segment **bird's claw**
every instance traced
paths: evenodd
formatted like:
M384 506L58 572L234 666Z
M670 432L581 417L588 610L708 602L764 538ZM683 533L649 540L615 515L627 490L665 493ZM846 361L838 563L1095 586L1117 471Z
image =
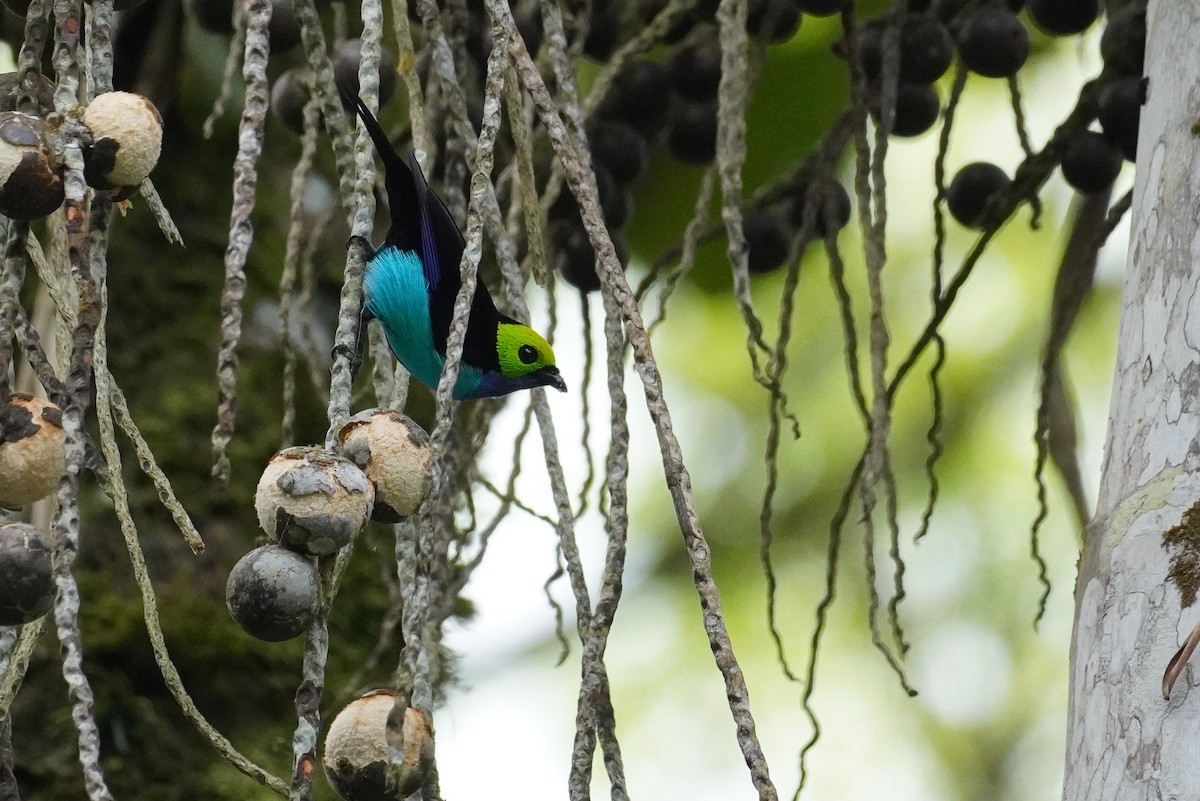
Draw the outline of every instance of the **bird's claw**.
M362 355L354 347L343 344L338 344L331 350L331 356L335 361L340 357L346 359L349 363L352 377L356 375L363 361Z
M360 235L351 235L346 242L346 246L348 250L353 246L359 247L366 255L367 260L374 256L375 250L368 240L364 237Z

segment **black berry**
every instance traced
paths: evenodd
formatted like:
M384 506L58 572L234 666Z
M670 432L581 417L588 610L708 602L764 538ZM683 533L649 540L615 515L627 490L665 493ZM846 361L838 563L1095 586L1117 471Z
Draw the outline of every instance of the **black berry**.
M823 238L829 231L838 231L849 222L851 215L851 200L847 191L840 182L831 179L820 183L806 183L797 188L787 204L788 221L798 230L803 226L806 205L811 202L814 207L814 233Z
M799 28L801 17L799 9L793 4L792 0L751 0L745 29L752 37L772 44L785 42L791 39Z
M949 31L933 16L921 14L908 14L905 19L901 32L900 47L900 73L902 78L919 83L932 83L942 76L950 65L953 55L953 47Z
M678 46L666 64L674 90L681 97L696 102L703 102L716 98L721 76L721 62L722 54L720 44L714 38L705 38Z
M946 191L947 205L952 216L964 226L976 228L981 227L983 213L990 198L998 192L1006 188L1011 182L1003 170L994 164L983 162L976 162L963 167L954 178Z
M201 28L212 33L227 34L232 33L233 0L189 0L187 5L192 17Z
M298 134L303 134L303 111L311 96L309 71L304 68L293 68L282 73L276 80L271 89L270 107L273 114L291 130Z
M338 85L347 87L357 94L359 90L359 71L361 60L361 48L362 44L360 39L351 39L343 42L336 47L331 56L335 79ZM385 47L381 51L381 58L379 68L379 106L385 105L394 93L396 86L396 63L394 55Z
M988 3L980 3L975 0L936 0L934 7L934 12L941 21L953 28L964 21L970 14L983 5L988 5ZM1002 6L1015 14L1021 13L1025 6L1025 0L1003 0ZM911 2L909 8L913 10Z
M716 151L717 121L717 103L713 101L705 104L695 104L682 102L675 104L667 134L667 148L675 158L686 163L699 165L711 163L715 157Z
M612 120L601 120L592 130L589 136L589 143L594 162L598 162L605 165L619 184L627 185L638 181L646 170L649 160L649 149L645 138L634 128L624 123Z
M1140 76L1144 66L1146 31L1145 10L1131 8L1109 18L1108 23L1102 35L1100 43L1100 51L1106 67L1124 74Z
M300 40L300 29L290 0L272 0L272 9L268 32L272 52L282 53L296 46ZM233 33L233 16L234 0L190 0L187 4L192 16L200 27L210 32L227 35Z
M272 54L281 54L289 51L296 47L301 42L301 30L299 22L295 14L291 0L272 0L272 10L268 28L270 49Z
M596 268L596 257L586 231L580 225L565 225L556 228L552 233L552 263L566 282L585 293L593 292L599 290L601 283ZM609 231L619 263L623 269L627 265L629 258L629 249L620 233Z
M940 110L940 102L935 88L931 85L901 81L897 87L895 115L891 132L894 136L909 137L916 136L928 130L936 123ZM881 118L882 101L878 91L873 91L869 100L870 113L877 124Z
M1083 131L1076 135L1068 142L1061 165L1064 178L1074 188L1083 193L1094 193L1105 189L1113 183L1120 171L1123 161L1121 152L1102 135L1091 131Z
M1100 11L1100 0L1030 0L1028 4L1028 13L1033 22L1045 33L1055 36L1063 36L1077 34L1087 30L1098 18Z
M901 26L899 49L899 70L902 78L917 83L932 83L942 76L950 65L953 55L953 45L947 28L933 16L922 14L908 14ZM886 31L886 21L877 21L863 27L857 38L856 48L860 64L868 78L876 80L882 71L884 35Z
M544 34L541 11L538 5L533 2L525 2L517 5L513 13L517 29L523 40L530 55L536 57L540 47Z
M602 0L594 4L589 26L583 47L584 54L600 63L609 59L620 43L622 38L620 8L620 4L614 0Z
M1029 34L1018 18L1004 9L989 7L977 10L965 21L957 36L957 43L960 55L968 69L985 77L1007 77L1015 74L1025 62L1029 54L1030 46Z
M748 268L750 273L757 274L771 272L784 264L789 254L790 246L790 233L786 225L777 217L763 210L754 209L746 212L743 218L743 232L746 239Z
M620 227L627 221L631 210L631 196L620 187L610 171L602 163L594 162L593 165L601 211L606 222L612 227ZM580 220L579 207L574 196L564 182L558 196L550 207L549 215L552 219L573 222Z
M1102 90L1099 99L1099 120L1105 137L1120 149L1126 159L1132 162L1136 156L1141 106L1145 100L1143 79L1133 76L1127 76L1113 81Z
M653 61L639 60L629 64L615 77L612 87L600 106L599 112L602 117L626 122L649 137L657 133L664 122L671 105L672 93L671 82L665 66Z

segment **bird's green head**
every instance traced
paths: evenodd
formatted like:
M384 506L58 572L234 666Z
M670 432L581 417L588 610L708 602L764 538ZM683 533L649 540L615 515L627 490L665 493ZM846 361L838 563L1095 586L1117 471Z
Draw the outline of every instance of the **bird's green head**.
M496 339L497 357L503 379L513 390L540 386L551 386L566 392L566 386L556 366L553 350L543 337L526 325L515 322L502 322L498 325Z

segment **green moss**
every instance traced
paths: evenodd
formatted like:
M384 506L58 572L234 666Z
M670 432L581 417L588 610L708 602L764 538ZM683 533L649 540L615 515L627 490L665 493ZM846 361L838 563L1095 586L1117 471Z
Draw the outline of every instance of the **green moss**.
M1172 552L1168 578L1179 590L1182 606L1186 608L1194 604L1200 585L1200 500L1184 513L1181 522L1164 533L1164 547Z

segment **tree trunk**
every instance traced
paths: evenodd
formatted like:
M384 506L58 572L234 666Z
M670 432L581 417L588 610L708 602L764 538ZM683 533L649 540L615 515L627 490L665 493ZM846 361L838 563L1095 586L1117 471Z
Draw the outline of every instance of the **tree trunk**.
M1200 608L1193 607L1200 570L1200 404L1200 127L1200 19L1195 2L1150 2L1146 68L1150 93L1142 114L1130 246L1104 468L1097 509L1082 554L1077 583L1064 799L1200 799L1200 690L1200 659L1183 671L1168 700L1163 700L1163 670L1200 618ZM1194 520L1181 524L1184 514L1195 507Z

